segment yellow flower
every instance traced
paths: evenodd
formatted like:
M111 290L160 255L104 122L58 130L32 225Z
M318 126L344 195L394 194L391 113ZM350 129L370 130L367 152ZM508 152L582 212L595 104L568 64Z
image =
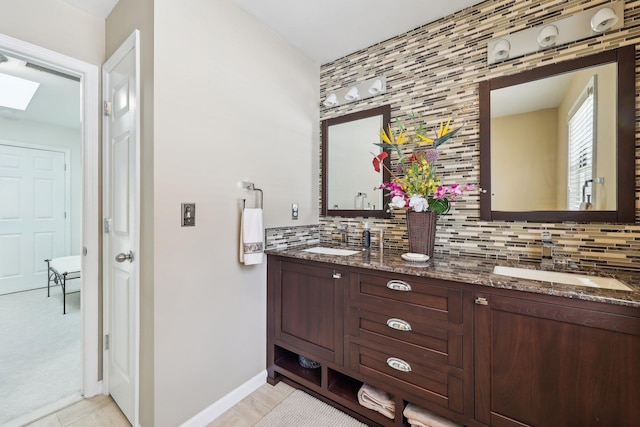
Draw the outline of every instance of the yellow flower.
M440 123L440 125L439 130L437 136L439 138L441 138L451 132L451 130L449 127L451 120L451 118L449 118L445 126L444 121L443 119Z
M394 135L390 123L388 129L388 133L383 129L381 129L380 134L381 139L386 143L392 145L399 145L403 144L408 141L405 131L401 129L398 134L397 139Z
M419 145L422 145L435 142L434 141L434 140L425 136L421 134L416 134L416 136L421 140L417 141L418 146Z

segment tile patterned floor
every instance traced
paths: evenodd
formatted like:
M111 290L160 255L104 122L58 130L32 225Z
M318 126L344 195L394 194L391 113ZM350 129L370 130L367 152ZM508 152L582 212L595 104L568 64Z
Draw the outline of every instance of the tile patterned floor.
M35 422L28 425L28 427L126 427L131 426L110 396L99 395L92 398L83 400ZM295 389L282 382L274 386L265 384L234 406L211 423L207 427L252 427L295 390Z

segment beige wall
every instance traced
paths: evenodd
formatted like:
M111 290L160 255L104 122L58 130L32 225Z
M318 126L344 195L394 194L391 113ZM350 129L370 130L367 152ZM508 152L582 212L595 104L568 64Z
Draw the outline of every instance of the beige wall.
M49 49L92 64L101 65L104 60L105 24L103 20L89 14L61 0L0 0L0 33Z
M140 30L141 84L141 100L140 104L141 120L141 184L140 277L140 422L143 427L154 426L154 281L154 259L153 244L154 240L153 181L153 110L153 67L154 45L153 0L120 0L106 21L106 56L109 57L130 35L136 29Z
M264 190L265 228L290 223L290 206L293 201L300 205L300 224L317 223L317 179L319 172L314 159L318 150L319 107L319 67L291 47L278 36L237 8L230 0L178 2L171 0L156 0L155 5L155 102L154 180L155 232L154 252L155 326L155 427L179 425L264 370L266 357L266 265L246 266L238 264L238 242L241 199L251 197L236 184L244 178ZM195 228L180 227L180 202L195 202L197 215Z
M556 202L557 184L556 133L557 109L553 108L495 118L491 122L492 142L491 161L492 167L492 209L502 211L552 210L557 209ZM493 179L497 176L510 179Z

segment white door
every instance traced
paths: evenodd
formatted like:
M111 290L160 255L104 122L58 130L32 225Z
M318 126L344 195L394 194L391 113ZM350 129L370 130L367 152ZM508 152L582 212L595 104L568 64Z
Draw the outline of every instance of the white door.
M138 367L138 281L139 182L139 110L137 104L139 91L137 37L137 31L105 64L103 70L104 84L103 97L108 104L104 122L105 192L105 240L104 263L106 290L105 300L108 317L108 391L133 426L137 425Z
M0 295L20 291L38 288L46 286L47 276L45 259L68 255L69 247L68 200L64 152L0 144Z

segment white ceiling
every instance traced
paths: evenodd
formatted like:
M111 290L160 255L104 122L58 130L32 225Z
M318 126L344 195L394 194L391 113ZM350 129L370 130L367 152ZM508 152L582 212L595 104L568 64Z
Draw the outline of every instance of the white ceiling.
M324 64L434 21L485 0L321 0L317 1L285 0L232 0L240 7L278 33L290 43L319 64Z
M118 2L118 0L63 0L99 18L106 19L109 14Z

